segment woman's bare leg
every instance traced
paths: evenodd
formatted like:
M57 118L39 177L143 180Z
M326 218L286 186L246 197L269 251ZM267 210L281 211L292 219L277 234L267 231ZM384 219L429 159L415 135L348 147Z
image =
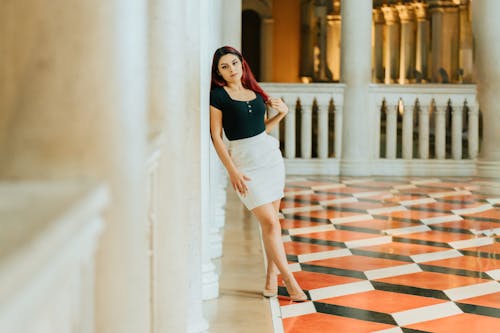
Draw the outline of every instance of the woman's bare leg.
M277 275L280 273L276 265L272 259L271 258L269 253L270 252L265 249L267 261L266 279L265 288L267 290L276 290L277 288ZM279 211L280 201L282 200L277 200L272 203L276 213L277 218L278 217ZM279 222L279 217L278 220Z
M283 279L286 284L288 292L292 298L302 298L303 292L289 269L281 237L281 228L274 204L269 203L253 209L252 211L259 221L262 231L263 240L268 260L268 269L274 269L270 263L272 262L281 274Z

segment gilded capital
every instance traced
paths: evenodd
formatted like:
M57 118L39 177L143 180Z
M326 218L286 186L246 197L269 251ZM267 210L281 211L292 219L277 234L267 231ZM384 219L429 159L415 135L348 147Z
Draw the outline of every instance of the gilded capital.
M396 6L397 12L398 10L400 20L402 23L407 22L413 21L415 17L415 14L413 9L412 6L408 5L401 4L397 4Z
M388 24L392 24L398 22L399 18L397 10L392 6L384 5L381 8L382 11L384 16L385 22Z

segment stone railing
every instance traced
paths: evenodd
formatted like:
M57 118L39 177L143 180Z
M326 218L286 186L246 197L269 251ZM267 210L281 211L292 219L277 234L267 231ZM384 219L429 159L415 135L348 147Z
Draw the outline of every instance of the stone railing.
M358 134L371 136L371 173L385 175L470 175L474 173L475 161L479 147L479 115L475 85L394 85L372 84L369 88L369 108L366 112L367 117L359 121L370 121L372 127L369 132ZM282 97L289 108L289 113L280 127L275 130L273 134L280 139L289 174L339 174L339 160L341 156L342 132L351 130L342 126L344 84L285 84L263 83L262 86L266 92L275 97Z
M101 214L108 202L108 194L105 187L77 183L42 182L0 183L0 286L0 332L33 333L94 333L94 255L99 235L103 225Z
M287 171L292 174L305 173L311 174L338 173L338 158L341 154L343 97L344 85L340 84L281 84L263 83L262 88L273 97L281 97L289 108L289 112L281 126L273 131L273 135L280 139L287 165Z
M370 87L370 104L376 120L373 142L375 161L373 168L376 174L465 175L474 174L474 164L479 148L479 110L476 98L476 85L381 85L375 84Z

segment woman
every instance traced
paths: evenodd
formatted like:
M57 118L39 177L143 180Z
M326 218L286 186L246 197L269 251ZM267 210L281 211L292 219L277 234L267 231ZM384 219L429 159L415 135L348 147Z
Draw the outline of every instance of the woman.
M247 63L239 52L231 47L225 46L216 50L212 63L210 105L210 131L215 150L228 172L231 184L241 200L260 222L268 264L264 295L268 297L277 296L277 277L280 272L291 299L295 301L306 301L307 297L298 284L289 268L281 238L281 230L278 215L280 201L283 195L285 176L284 165L279 146L279 141L268 134L284 117L289 110L281 99L269 97L257 83ZM266 104L279 112L274 117L266 119ZM228 151L223 141L223 130L230 142Z

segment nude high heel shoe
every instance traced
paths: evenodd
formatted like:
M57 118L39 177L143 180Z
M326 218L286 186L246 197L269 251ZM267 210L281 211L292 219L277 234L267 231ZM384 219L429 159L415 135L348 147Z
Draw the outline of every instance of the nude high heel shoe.
M294 302L303 302L308 300L308 297L301 289L300 292L299 292L292 294L289 292L288 292L291 300ZM291 290L290 289L288 284L283 278L283 282L287 291Z
M263 296L268 298L277 296L278 292L277 275L275 278L275 286L274 286L270 288L264 288L263 293L262 291Z

